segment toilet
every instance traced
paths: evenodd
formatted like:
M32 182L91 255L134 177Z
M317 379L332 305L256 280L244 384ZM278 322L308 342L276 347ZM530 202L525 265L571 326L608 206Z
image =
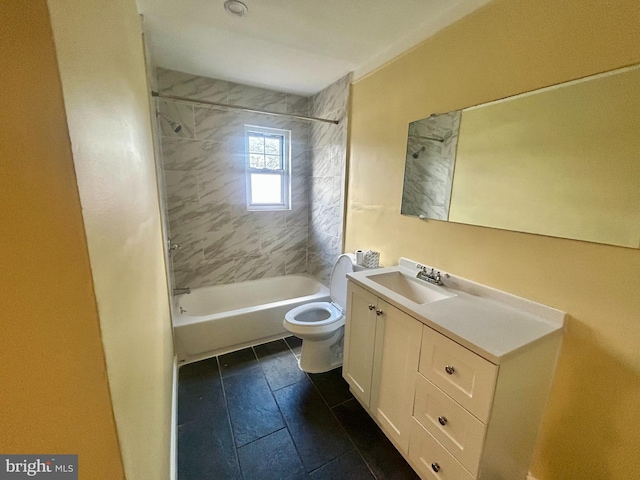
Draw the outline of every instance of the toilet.
M330 285L330 292L331 302L314 302L301 305L287 312L283 324L285 329L297 337L303 340L299 366L303 371L311 373L323 373L338 367L342 364L343 350L343 343L347 294L347 281L346 274L365 268L355 265L355 256L351 254L342 254L338 258L332 270Z

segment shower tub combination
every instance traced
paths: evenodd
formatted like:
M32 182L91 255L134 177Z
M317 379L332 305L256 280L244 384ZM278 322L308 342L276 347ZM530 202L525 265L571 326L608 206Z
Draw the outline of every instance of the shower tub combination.
M190 293L175 297L173 319L177 356L182 364L221 354L284 337L290 335L283 326L284 315L290 310L304 303L330 301L329 289L307 274L297 274L194 289Z

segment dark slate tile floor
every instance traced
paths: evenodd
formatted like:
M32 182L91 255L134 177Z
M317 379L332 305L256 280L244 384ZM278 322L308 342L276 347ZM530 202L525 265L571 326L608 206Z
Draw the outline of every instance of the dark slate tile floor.
M297 358L300 354L301 341L293 336L280 340L183 366L179 369L178 405L178 480L220 480L233 479L256 480L332 480L339 479L356 480L417 479L417 476L348 390L348 385L342 378L340 368L321 374L307 374L298 369Z

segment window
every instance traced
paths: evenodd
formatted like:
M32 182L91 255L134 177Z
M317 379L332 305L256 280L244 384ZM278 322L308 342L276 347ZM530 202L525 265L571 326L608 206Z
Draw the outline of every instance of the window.
M290 131L245 125L246 176L247 188L247 210L290 210Z

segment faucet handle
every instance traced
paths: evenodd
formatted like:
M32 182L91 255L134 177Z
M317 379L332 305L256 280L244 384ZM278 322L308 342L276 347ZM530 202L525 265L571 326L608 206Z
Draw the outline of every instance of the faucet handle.
M415 276L420 279L423 279L428 276L428 273L426 267L418 264L419 265L415 265L419 268L417 275Z
M181 245L169 242L168 252L168 256L171 257L173 252L178 250L181 249Z

